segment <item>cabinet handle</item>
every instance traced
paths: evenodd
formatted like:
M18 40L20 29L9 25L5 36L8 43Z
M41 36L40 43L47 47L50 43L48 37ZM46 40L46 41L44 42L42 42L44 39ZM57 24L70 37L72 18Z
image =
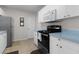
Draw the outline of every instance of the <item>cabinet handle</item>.
M58 46L58 44L55 45Z
M62 46L59 47L62 48Z
M64 17L66 17L65 15Z
M69 16L71 15L66 15Z

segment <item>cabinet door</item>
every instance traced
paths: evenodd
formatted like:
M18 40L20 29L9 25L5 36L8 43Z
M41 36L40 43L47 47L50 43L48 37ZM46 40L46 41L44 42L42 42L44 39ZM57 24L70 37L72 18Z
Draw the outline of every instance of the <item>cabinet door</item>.
M41 22L45 22L43 19L45 13L49 10L50 10L50 6L45 6L45 7L41 9L38 13L38 22L40 23Z
M59 44L58 38L56 38L52 36L50 38L50 54L57 54L58 52L58 42Z
M79 6L77 5L61 5L63 6L58 6L57 11L57 19L62 19L71 17L78 16L79 16Z
M38 22L45 22L55 20L54 18L50 20L51 16L51 14L48 20L45 20L44 17L46 15L57 8L57 5L48 5L46 6L39 11L38 14ZM47 16L47 18L48 18L48 17Z
M46 6L39 11L38 14L38 22L43 22L52 21L50 20L44 20L43 18L45 14L53 10L56 10L56 20L66 18L67 13L66 10L66 6L64 5L49 5L47 6ZM54 20L53 18L52 20Z
M79 16L79 6L77 5L70 5L66 6L67 15L65 16L70 17Z
M65 5L59 5L57 9L57 17L58 21L60 19L66 18L65 14L66 15L67 14Z
M63 47L58 50L60 50L60 54L75 54L79 53L79 44L68 40L62 39L61 42L60 46L61 46Z

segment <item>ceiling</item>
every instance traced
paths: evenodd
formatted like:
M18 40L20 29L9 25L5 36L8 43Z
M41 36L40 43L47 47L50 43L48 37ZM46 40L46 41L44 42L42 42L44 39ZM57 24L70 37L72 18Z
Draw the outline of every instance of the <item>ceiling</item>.
M39 10L45 6L46 5L4 5L1 7L11 8L20 10L25 11L34 12L34 13L39 11Z

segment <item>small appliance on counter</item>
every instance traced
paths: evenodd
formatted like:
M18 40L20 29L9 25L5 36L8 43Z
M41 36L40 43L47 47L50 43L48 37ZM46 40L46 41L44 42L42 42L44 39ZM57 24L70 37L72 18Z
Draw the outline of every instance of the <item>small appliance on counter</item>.
M41 38L39 39L38 37L38 50L33 51L33 53L40 50L43 52L41 53L39 52L38 54L48 54L50 49L49 44L50 46L50 42L49 35L51 33L57 33L63 31L61 29L61 25L49 25L51 26L47 26L47 30L39 30L38 33L39 34L40 32L41 36L37 36Z
M47 30L50 34L51 33L61 32L61 25L50 25L52 26L47 26Z

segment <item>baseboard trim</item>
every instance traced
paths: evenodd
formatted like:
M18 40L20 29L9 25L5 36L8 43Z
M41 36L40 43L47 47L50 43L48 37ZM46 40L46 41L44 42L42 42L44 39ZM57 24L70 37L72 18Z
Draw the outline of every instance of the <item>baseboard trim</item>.
M18 41L26 40L30 39L34 39L32 38L25 38L23 39L13 40L13 42Z

